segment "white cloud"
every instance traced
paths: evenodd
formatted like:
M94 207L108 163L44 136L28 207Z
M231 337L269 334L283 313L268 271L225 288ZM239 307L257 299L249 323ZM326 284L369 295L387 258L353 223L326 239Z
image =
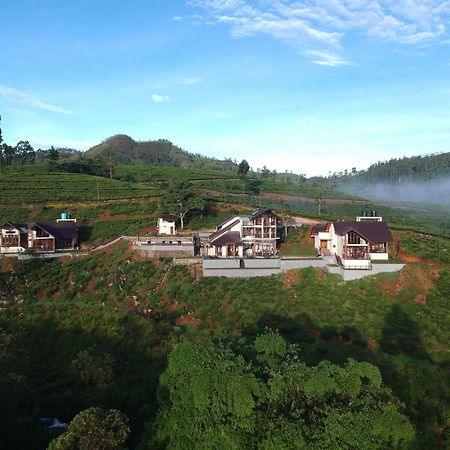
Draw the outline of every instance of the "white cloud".
M188 77L183 79L178 82L179 85L185 85L183 86L193 85L197 84L203 81L203 79L199 77Z
M331 53L326 51L314 50L305 51L305 55L311 58L311 62L314 64L326 66L331 67L337 67L343 65L352 65L354 64L342 58L336 54Z
M3 85L0 84L0 95L10 100L16 101L31 106L48 111L63 114L72 114L72 112L61 107L45 103L39 100L24 92L18 90L14 88Z
M158 104L165 103L169 103L170 101L170 97L168 96L164 96L156 94L152 94L151 97L152 102Z
M183 17L179 16L175 16L171 18L173 19L171 20L176 21L183 21Z
M313 58L312 63L336 67L335 66L350 63L336 53L342 51L342 41L347 32L355 32L373 39L411 45L419 45L436 41L446 36L446 26L450 18L450 1L432 0L283 0L187 0L188 5L203 9L208 16L208 20L230 25L232 36L236 38L250 37L259 34L266 34L294 46L303 54L307 55L313 52L333 52L333 57Z

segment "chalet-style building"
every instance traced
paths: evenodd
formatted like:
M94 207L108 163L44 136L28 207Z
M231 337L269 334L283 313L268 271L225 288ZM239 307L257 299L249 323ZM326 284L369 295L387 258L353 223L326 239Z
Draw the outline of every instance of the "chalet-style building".
M177 216L168 214L169 215L163 215L158 218L157 226L158 232L158 234L163 235L174 235L177 233L176 224L178 218Z
M28 249L33 249L39 252L50 252L74 250L78 239L78 233L75 219L60 219L56 222L40 222L32 223L27 225L9 222L1 226L0 231L0 254L11 254L24 252Z
M45 252L52 252L64 250L74 250L77 242L77 225L73 222L40 222L36 223L30 224L28 230L28 247Z
M228 257L275 256L277 252L277 230L278 218L273 212L267 209L258 209L249 216L230 216L216 226L216 230L210 235L204 251L206 256L213 256L225 258Z
M322 255L334 255L340 265L347 269L369 269L371 265L371 260L388 260L389 257L388 252L389 244L393 239L390 231L386 223L374 211L372 216L362 216L357 218L355 222L336 221L321 225L315 225L312 230L311 235L314 240L315 246Z
M8 222L1 226L0 239L0 253L19 253L24 251L28 246L28 230L27 225L12 222Z

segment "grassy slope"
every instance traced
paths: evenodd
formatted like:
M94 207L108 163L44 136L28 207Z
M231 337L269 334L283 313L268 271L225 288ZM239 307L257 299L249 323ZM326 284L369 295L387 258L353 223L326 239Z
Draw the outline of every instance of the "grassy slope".
M381 368L384 379L404 403L418 431L418 448L439 448L439 431L443 428L450 401L448 370L450 366L450 347L448 293L450 274L448 266L410 265L400 274L389 274L344 284L340 278L315 269L290 272L284 276L244 280L206 278L195 281L185 267L173 267L163 285L158 283L166 267L165 260L141 260L122 244L111 252L74 260L19 263L10 268L11 261L5 260L0 280L0 298L11 302L0 313L0 326L16 336L16 351L13 365L0 365L0 369L25 375L27 389L34 394L20 405L20 416L30 414L36 404L43 414L69 418L92 402L109 407L118 407L128 414L132 421L134 437L137 441L146 421L151 421L156 408L155 392L158 376L173 345L184 339L200 339L204 333L235 346L244 346L267 327L277 330L290 341L300 344L302 359L312 365L325 358L341 364L349 357L372 362ZM96 341L116 358L114 390L107 395L91 387L82 387L70 371L70 362L80 350L91 347ZM145 320L134 313L135 301L152 306L155 319ZM43 359L50 362L44 372L42 365Z

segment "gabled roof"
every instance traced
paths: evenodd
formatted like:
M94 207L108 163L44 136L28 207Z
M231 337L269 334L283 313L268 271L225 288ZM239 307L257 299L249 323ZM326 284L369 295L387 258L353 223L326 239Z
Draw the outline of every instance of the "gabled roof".
M354 231L366 240L374 243L389 242L393 240L392 235L385 221L371 222L343 222L338 221L336 222L332 222L334 227L335 233L342 236L347 234L350 231Z
M52 236L56 239L61 239L68 240L77 239L78 233L76 224L73 222L38 222L32 224L31 227L32 228L36 226L40 228Z
M218 224L216 225L216 229L218 229L231 220L236 217L237 217L236 215L232 215L227 217Z
M168 222L176 222L178 219L178 217L174 215L170 214L166 214L168 215L161 215L160 218L165 221Z
M319 232L323 232L326 231L326 224L315 224L314 226L313 224L310 235L312 237L317 236Z
M231 244L242 245L242 241L240 235L240 233L236 231L228 231L222 235L217 238L214 242L215 247L216 246L229 245Z
M28 231L27 226L28 225L19 223L11 222L7 222L0 227L3 228L11 227L17 230L22 233L27 233Z
M250 220L254 220L258 218L267 214L271 215L276 217L274 213L269 209L261 208L259 208L250 215Z
M210 237L209 236L211 242L216 239L223 234L229 230L234 226L239 223L240 220L237 218L236 220L231 223L226 227L216 231L211 234Z

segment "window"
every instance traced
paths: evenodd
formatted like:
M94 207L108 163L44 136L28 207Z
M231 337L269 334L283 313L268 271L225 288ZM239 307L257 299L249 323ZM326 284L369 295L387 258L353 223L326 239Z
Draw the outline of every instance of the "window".
M385 243L371 243L370 248L370 252L373 253L384 253L386 252L386 248Z
M360 244L361 242L360 236L354 232L352 231L350 231L347 235L347 240L348 244Z

